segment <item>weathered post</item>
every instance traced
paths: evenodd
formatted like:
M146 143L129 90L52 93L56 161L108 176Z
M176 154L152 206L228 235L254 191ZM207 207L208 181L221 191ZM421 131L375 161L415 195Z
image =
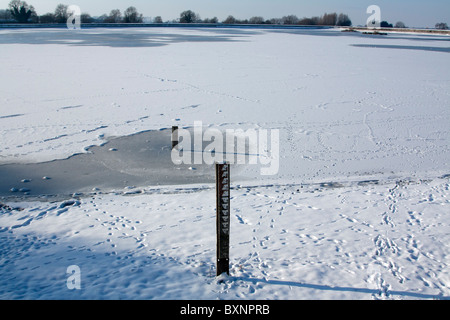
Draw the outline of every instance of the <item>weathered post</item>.
M179 144L178 131L178 126L172 126L172 137L171 135L172 143L172 150L176 148L177 148L178 144Z
M223 273L229 274L229 247L230 225L230 163L216 163L216 215L217 249L217 276L219 276Z

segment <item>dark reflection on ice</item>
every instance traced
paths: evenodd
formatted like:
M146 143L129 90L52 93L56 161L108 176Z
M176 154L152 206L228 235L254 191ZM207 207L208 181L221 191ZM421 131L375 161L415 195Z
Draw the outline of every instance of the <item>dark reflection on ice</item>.
M428 51L437 52L450 53L450 47L441 47L419 46L414 46L394 45L390 45L370 44L352 44L353 47L368 48L389 49L394 49L413 50L417 50Z
M60 30L51 29L37 30L20 30L20 32L3 33L0 38L0 44L28 44L43 45L48 44L55 45L86 46L98 46L122 48L151 47L157 47L164 46L176 43L189 42L222 42L245 41L244 33L232 34L234 33L216 34L193 34L165 33L155 32L151 29L139 29L117 28L115 29L84 29L75 31L62 29Z

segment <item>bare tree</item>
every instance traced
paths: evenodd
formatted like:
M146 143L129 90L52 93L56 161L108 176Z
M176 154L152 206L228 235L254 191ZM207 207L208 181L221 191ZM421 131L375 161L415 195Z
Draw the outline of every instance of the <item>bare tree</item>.
M89 13L82 13L80 17L81 23L93 23L94 21L94 20Z
M143 21L143 15L138 13L137 9L135 7L131 6L132 7L127 8L124 13L124 22L127 23L142 23Z
M298 24L299 20L297 16L293 15L290 15L282 17L281 22L282 20L282 24L287 25L293 25Z
M265 18L258 16L256 16L249 19L249 21L250 24L263 24L265 20L263 19Z
M57 23L66 23L68 18L69 18L69 14L67 12L68 6L63 4L58 4L55 10L54 16Z
M5 21L12 20L14 19L12 15L10 10L6 9L0 9L0 21Z
M230 15L222 22L225 24L235 24L237 20L231 15Z
M270 24L273 24L278 25L282 24L282 22L281 18L274 18L270 19Z
M112 9L110 13L103 21L106 23L120 23L122 19L122 17L121 13L119 9Z
M194 23L201 19L200 18L196 13L190 10L186 10L188 11L183 11L180 15L180 23Z
M35 10L33 6L29 5L24 1L16 0L12 0L9 4L9 10L12 16L17 22L22 23L27 23L33 21L37 21L37 15Z
M109 17L105 14L102 15L98 17L94 18L94 21L98 23L103 23L107 22L105 20Z
M218 18L216 17L214 17L210 19L208 18L205 19L201 22L205 23L209 23L214 24L218 23Z
M339 26L350 26L353 24L348 16L348 15L342 13L338 16L336 25Z

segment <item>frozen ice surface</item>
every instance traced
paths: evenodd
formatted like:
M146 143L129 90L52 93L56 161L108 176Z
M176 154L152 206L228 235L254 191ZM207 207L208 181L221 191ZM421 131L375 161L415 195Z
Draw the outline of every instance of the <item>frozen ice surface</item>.
M0 299L410 299L441 299L450 297L449 196L450 98L449 37L397 34L378 36L342 33L337 30L140 29L37 30L0 30L0 62L2 73L0 92L0 200ZM276 176L261 177L256 167L245 167L232 179L231 277L219 282L214 280L215 242L215 191L201 167L189 165L177 171L165 157L166 138L146 144L154 132L167 133L170 126L191 127L195 121L202 121L206 128L280 129L280 170ZM73 264L81 269L81 290L68 290L66 269Z

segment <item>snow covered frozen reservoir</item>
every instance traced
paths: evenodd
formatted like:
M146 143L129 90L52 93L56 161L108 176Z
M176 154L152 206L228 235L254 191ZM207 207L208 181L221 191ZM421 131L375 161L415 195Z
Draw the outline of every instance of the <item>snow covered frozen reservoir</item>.
M449 257L449 194L450 90L449 37L413 34L366 35L329 30L292 30L156 28L0 30L0 61L2 73L0 92L0 194L2 203L0 219L1 250L4 261L0 269L0 298L98 298L213 299L217 298L280 299L327 298L386 299L447 298L450 294ZM190 128L199 120L206 128L280 130L279 171L273 176L262 176L255 165L232 169L231 192L230 279L219 284L214 281L215 241L213 169L188 167L178 169L154 154L164 154L171 145L170 127ZM66 269L74 264L80 268L81 289L68 290ZM97 169L83 172L83 160ZM155 161L144 161L150 153ZM150 179L156 170L159 179ZM179 181L177 171L184 171Z

